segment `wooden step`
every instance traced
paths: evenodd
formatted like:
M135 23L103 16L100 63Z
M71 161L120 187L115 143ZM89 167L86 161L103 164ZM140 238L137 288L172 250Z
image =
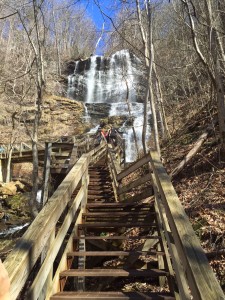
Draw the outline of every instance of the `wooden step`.
M98 177L102 177L107 176L109 177L109 172L105 170L93 171L95 170L89 170L90 177L91 176L96 177L94 176Z
M64 271L60 273L60 277L74 277L78 276L85 277L150 277L169 276L169 272L165 271L166 270L152 269L148 270L140 269L127 269L129 270L121 269L70 269Z
M102 178L95 177L97 178L90 177L89 185L92 185L96 183L97 181L97 183L101 183L105 185L105 184L110 185L108 184L112 184L112 181L110 177L104 177L104 181Z
M75 235L74 240L84 239L87 240L128 240L145 239L156 239L160 240L162 238L159 236L151 236L147 235L143 236L128 236L120 235L118 236L112 235L108 236L88 236L76 237Z
M88 193L88 200L94 200L98 199L97 200L101 199L103 200L108 199L112 199L112 200L114 199L114 195L110 195L106 193L107 194L99 195L89 195Z
M102 188L102 185L95 184L97 183L95 182L91 184L89 182L88 189L88 190L92 191L91 190L97 191L95 190L112 190L112 185L110 184L104 185Z
M135 292L95 292L89 291L91 292L61 292L51 296L50 300L71 300L75 299L84 300L100 300L98 299L107 300L159 300L175 300L174 296L173 298L169 293L163 293L151 292L147 293Z
M88 189L88 195L104 195L102 196L107 195L107 197L110 193L110 195L114 195L111 189L95 189L97 190L91 189L92 190Z
M128 256L132 254L145 255L165 255L165 253L161 251L157 251L153 249L152 250L146 251L76 251L67 253L68 258L69 257L80 256Z
M124 217L120 216L120 217L113 216L111 217L100 217L102 218L96 217L84 217L85 223L86 224L95 224L97 222L112 222L110 223L115 224L115 222L124 222ZM126 221L129 222L130 226L131 228L132 226L132 222L137 223L145 222L145 223L150 221L149 217L145 217L129 216L131 217L126 217Z
M129 203L109 202L105 202L103 203L87 203L87 208L120 208L124 208L128 207L137 208L143 207L144 208L152 208L153 206L152 204L144 203Z
M124 228L137 227L150 227L148 228L156 227L155 223L154 225L153 222L154 221L144 222L134 222L118 223L118 221L114 222L116 223L108 222L99 222L93 223L95 224L89 223L80 224L79 223L78 228L103 228L101 227L108 228L112 227L115 228L121 228L126 227Z
M83 213L82 215L85 217L112 217L133 216L138 216L142 217L149 216L155 216L155 212L144 211L136 212L130 211L132 212L130 212L119 211L112 215L112 213L110 212L93 212Z

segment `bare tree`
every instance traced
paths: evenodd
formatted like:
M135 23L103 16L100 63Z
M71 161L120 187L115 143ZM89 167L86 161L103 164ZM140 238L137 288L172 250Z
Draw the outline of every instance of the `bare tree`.
M190 28L192 36L192 41L196 52L201 62L207 71L209 75L216 92L220 136L221 146L223 152L225 155L225 111L224 98L223 77L224 69L222 72L222 67L224 68L224 49L221 40L221 20L219 12L219 1L212 2L208 0L204 0L204 4L201 8L199 4L194 1L185 0L181 0L182 4L183 4L189 19L189 24L186 23ZM203 15L206 21L207 31L204 33L207 38L208 43L202 43L201 37L197 28L196 27L196 18L198 13ZM220 61L221 58L222 64Z

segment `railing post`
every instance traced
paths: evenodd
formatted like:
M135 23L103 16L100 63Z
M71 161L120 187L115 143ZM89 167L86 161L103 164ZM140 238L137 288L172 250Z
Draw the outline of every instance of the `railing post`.
M86 143L87 147L86 145L86 151L89 152L90 146L89 142L90 144L90 139L88 134L87 136L86 141L87 145Z
M126 146L125 142L125 138L122 139L122 145L123 143L122 147L123 151L123 156L124 166L125 168L126 160L126 150L125 152L126 147L124 146Z
M23 143L21 141L20 146L20 148L19 153L20 151L19 156L22 157Z
M4 182L6 181L7 167L7 161L6 159L2 160L1 158L0 163L0 181Z
M3 182L3 176L2 163L2 159L0 159L0 182Z
M32 295L34 296L34 300L38 299L39 300L45 300L48 292L48 290L51 285L53 277L53 265L52 268L51 268L45 283L42 289L42 290L38 296L36 295ZM48 241L43 250L41 256L41 263L43 263L43 262L49 251L49 250L55 239L55 228L54 228L50 236ZM32 298L31 300L33 300Z
M48 197L49 180L50 174L51 157L52 147L52 143L45 143L45 152L44 169L44 173L43 178L44 182L42 191L41 202L42 206L44 206L47 201Z
M89 174L88 173L88 166L87 164L87 168L84 173L82 179L82 187L84 192L84 196L81 202L81 214L86 211L86 207L88 194ZM85 291L85 277L78 277L77 280L78 287L78 291ZM79 256L78 259L78 269L85 269L86 259L86 257L84 256ZM79 241L79 251L86 251L86 246L85 239L82 239L83 234L82 236L81 234Z

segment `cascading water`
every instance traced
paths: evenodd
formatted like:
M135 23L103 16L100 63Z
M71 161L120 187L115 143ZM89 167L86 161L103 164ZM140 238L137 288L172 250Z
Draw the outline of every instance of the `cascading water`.
M141 99L141 95L137 97L137 89L139 85L139 79L142 74L141 73L140 60L127 50L122 50L117 52L108 58L100 56L91 56L88 60L75 62L74 73L68 77L68 88L67 97L92 104L108 103L112 106L109 112L109 116L120 116L124 115L128 116L130 111L129 119L133 119L133 126L136 132L138 148L141 149L141 139L143 123L143 103L140 103ZM133 128L125 123L123 126L123 130L126 141L126 162L134 161L136 158L136 149L134 142Z

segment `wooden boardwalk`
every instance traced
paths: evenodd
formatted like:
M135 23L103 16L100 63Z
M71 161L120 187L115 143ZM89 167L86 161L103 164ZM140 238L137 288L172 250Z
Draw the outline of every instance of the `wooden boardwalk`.
M20 240L13 251L9 254L4 263L9 273L11 282L11 299L45 299L58 300L81 299L116 299L154 299L183 299L206 300L225 299L223 292L211 268L172 185L169 177L161 163L157 153L152 151L142 158L127 168L122 167L123 159L120 147L116 149L110 149L105 142L83 155L75 162L68 174Z

